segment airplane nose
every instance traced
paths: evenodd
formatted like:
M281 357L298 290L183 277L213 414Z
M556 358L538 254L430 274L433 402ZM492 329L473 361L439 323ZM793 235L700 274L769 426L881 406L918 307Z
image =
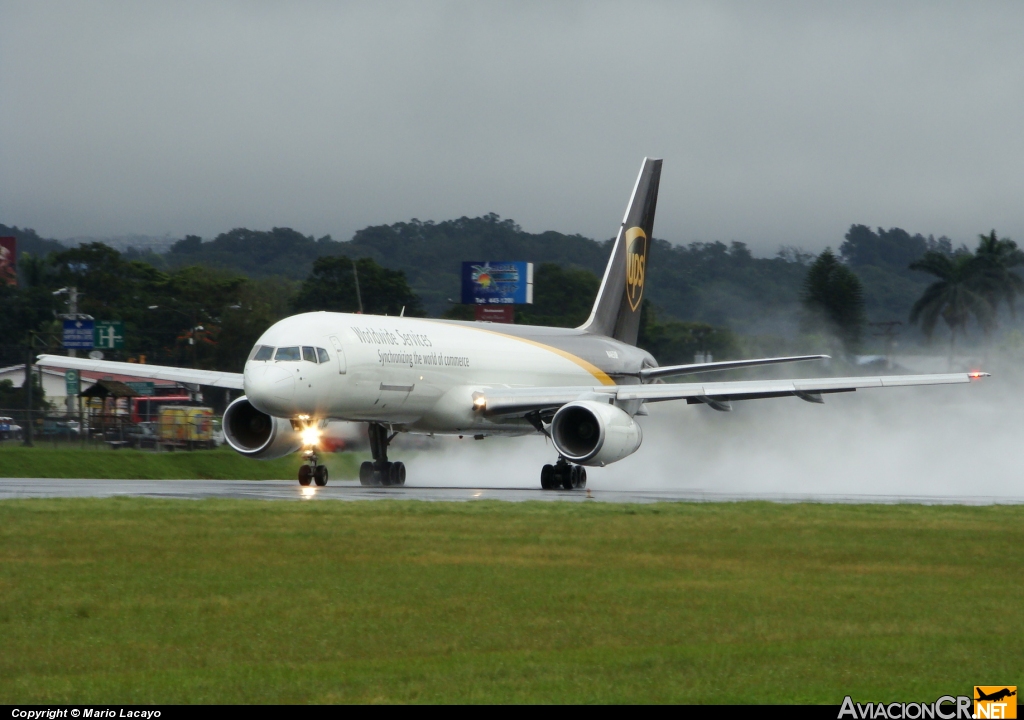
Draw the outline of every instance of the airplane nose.
M259 367L248 369L245 375L245 391L247 396L256 408L269 414L286 415L290 413L295 400L295 373L286 366L269 364L264 367Z
M277 365L267 366L264 376L263 381L264 386L274 398L290 401L294 399L295 383L294 373L285 367Z

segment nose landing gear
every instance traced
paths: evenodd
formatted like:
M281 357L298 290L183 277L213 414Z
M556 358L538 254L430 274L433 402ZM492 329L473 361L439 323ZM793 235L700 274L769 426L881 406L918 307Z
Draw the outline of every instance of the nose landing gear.
M303 454L304 464L298 469L298 480L301 486L308 486L313 482L317 486L322 487L327 485L329 477L328 469L323 465L318 464L318 459L315 450L308 450Z
M387 447L398 433L393 433L389 436L386 428L378 423L368 423L368 430L373 462L365 462L361 464L359 476L361 485L368 486L404 486L406 478L406 469L403 462L390 462L387 457Z
M582 466L569 463L566 459L560 457L556 464L543 466L541 473L541 487L546 490L553 490L562 488L568 490L586 488L587 477L586 468Z

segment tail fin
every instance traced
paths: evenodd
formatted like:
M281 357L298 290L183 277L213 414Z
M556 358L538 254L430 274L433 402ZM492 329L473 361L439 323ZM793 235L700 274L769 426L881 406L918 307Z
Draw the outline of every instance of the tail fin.
M662 160L645 158L624 218L617 235L591 315L581 329L591 333L609 336L635 346L638 337L641 307L662 165Z

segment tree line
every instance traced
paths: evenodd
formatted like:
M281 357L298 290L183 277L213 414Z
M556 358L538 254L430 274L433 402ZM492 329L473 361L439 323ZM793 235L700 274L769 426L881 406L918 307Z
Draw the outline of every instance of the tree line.
M121 253L99 242L68 249L25 230L0 226L0 232L18 232L23 246L38 250L21 254L18 288L0 287L0 332L8 345L6 361L19 363L25 354L18 348L31 332L52 351L58 349L60 324L55 315L66 310L64 299L53 291L73 284L82 293L79 310L101 320L122 320L126 330L126 347L108 357L238 371L256 338L273 323L291 313L322 309L366 313L470 318L473 310L450 301L458 296L460 263L466 259L524 259L536 262L534 305L517 307L517 323L578 326L588 315L612 242L554 233L526 234L514 222L492 215L435 223L414 221L361 229L347 244L279 228L270 231L234 230L207 242L194 235L181 239L166 255L131 250ZM771 258L756 258L744 243L696 243L680 246L654 239L639 342L663 363L690 362L696 352L719 357L816 349L785 346L784 338L800 333L834 335L850 353L863 347L865 324L872 319L911 319L930 338L940 319L959 337L973 320L989 334L1003 305L1012 313L1020 284L1021 252L1013 241L990 232L974 251L942 239L853 224L836 254L830 249L817 256L786 246Z
M963 336L972 317L986 336L995 329L1000 308L1004 306L1014 319L1016 298L1024 289L1024 281L1015 269L1024 266L1024 254L1012 239L998 237L995 229L981 236L974 252L963 246L954 250L948 241L923 244L917 257L904 253L901 260L906 262L906 271L925 273L935 278L912 304L908 317L910 323L919 324L926 338L931 339L941 318L950 332L950 354L954 352L957 336ZM866 322L864 285L853 269L855 262L843 263L827 248L810 266L803 284L802 302L806 310L805 329L823 329L837 336L850 353L860 348ZM870 253L871 247L854 246L854 252L844 252L844 257L862 250ZM862 228L855 226L850 235L863 235ZM868 241L878 240L878 236L872 233Z

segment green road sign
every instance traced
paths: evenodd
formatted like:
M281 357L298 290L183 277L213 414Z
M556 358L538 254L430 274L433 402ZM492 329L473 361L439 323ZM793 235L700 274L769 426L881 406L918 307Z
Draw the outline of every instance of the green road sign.
M70 396L79 394L80 384L80 375L78 370L70 369L65 372L66 394Z
M94 347L98 349L121 349L124 345L124 330L122 321L96 321L94 325Z
M131 381L126 383L131 389L141 396L151 396L155 394L155 383L151 381L141 381L137 382Z

